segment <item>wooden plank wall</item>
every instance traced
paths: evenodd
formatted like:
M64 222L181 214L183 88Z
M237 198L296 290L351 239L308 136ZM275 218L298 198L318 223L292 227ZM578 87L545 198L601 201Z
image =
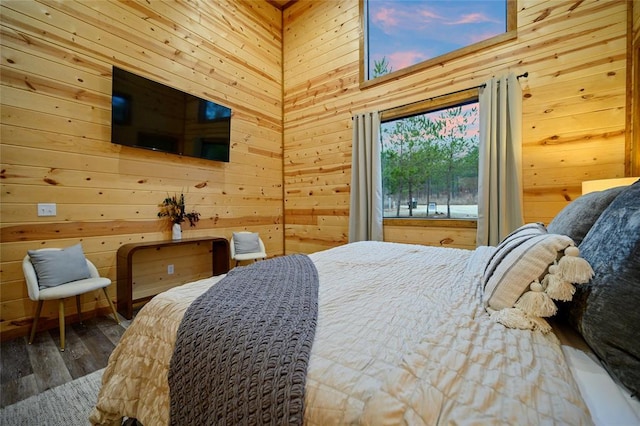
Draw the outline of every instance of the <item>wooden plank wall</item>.
M81 241L86 254L113 283L109 290L114 301L116 296L116 250L124 243L170 239L169 222L157 219L158 204L169 194L185 191L188 208L194 208L203 215L196 228L185 227L182 237L219 236L230 237L233 230L259 231L271 256L283 253L282 122L282 12L267 2L220 0L197 2L132 1L118 2L103 0L87 2L2 0L1 7L1 180L1 315L0 330L3 339L26 333L36 305L28 299L20 262L28 249L68 246ZM231 163L219 163L113 145L110 141L112 64L203 98L214 100L233 109ZM108 306L98 292L83 297L83 311ZM57 203L56 217L37 217L36 206L40 202ZM56 303L44 304L44 322L57 317ZM70 299L68 313L75 314L75 304Z
M629 175L634 176L640 176L640 2L631 2L632 12L631 10L632 27L631 48L632 52L631 69L631 115L631 158L630 171Z
M170 238L169 226L156 218L157 204L167 193L186 191L188 204L204 214L197 228L185 229L185 237L216 235L228 237L234 229L260 231L270 254L312 252L347 242L352 113L389 108L473 86L500 72L530 72L524 81L524 116L525 205L527 221L547 221L579 193L581 180L624 175L626 50L626 12L631 3L623 0L518 1L518 38L475 55L463 57L375 86L360 90L358 74L360 23L358 0L298 1L282 13L266 2L219 0L196 4L189 2L76 2L8 0L1 3L1 129L0 330L3 339L26 331L35 305L28 299L19 262L28 248L68 246L79 241L103 274L115 281L115 253L122 243ZM120 147L110 144L110 72L113 64L233 108L231 164L222 164ZM474 247L474 232L465 229L409 227L387 228L387 240ZM36 217L37 202L57 202L58 214L53 218ZM106 306L93 295L84 298L83 310ZM634 34L638 37L638 13L634 14ZM55 307L42 314L55 318Z
M311 252L346 243L348 238L348 212L351 152L351 117L353 113L391 108L478 85L492 76L512 71L518 74L529 72L529 77L520 81L524 92L523 130L524 204L526 221L547 222L569 202L580 195L582 180L625 176L625 94L627 55L627 9L631 4L622 0L595 1L591 0L519 0L517 17L518 35L515 40L374 86L360 89L358 74L360 23L358 0L342 0L327 2L300 1L285 10L283 27L284 63L284 148L285 252ZM385 229L385 239L393 241L434 243L455 247L475 247L475 233L453 228L434 229L410 226L397 230Z

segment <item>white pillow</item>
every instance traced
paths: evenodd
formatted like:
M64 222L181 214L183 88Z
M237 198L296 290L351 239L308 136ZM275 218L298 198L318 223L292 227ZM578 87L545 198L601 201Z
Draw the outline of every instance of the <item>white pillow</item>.
M54 287L66 283L83 279L90 278L91 275L80 243L73 246L59 250L28 250L29 257L38 277L38 283L40 288Z
M546 227L541 223L529 223L520 227L504 238L502 242L498 246L486 265L482 283L484 288L486 287L488 279L494 274L496 268L504 261L507 256L523 242L535 236L547 234Z
M483 277L484 291L484 299L486 306L494 310L498 310L513 307L518 300L529 288L532 282L541 281L546 274L548 267L555 262L566 248L573 245L571 238L565 235L541 233L532 233L510 239L506 239L499 246L488 266Z
M487 310L493 319L509 328L538 329L545 333L551 331L551 327L543 318L555 315L557 308L553 300L571 301L575 291L574 283L581 284L588 282L593 275L593 271L587 261L579 257L579 251L570 237L557 234L549 234L542 223L526 224L513 232L502 241L485 267L482 283L484 289L483 298Z
M259 241L259 237L258 233L238 233L234 232L233 235L235 254L241 254L261 252Z

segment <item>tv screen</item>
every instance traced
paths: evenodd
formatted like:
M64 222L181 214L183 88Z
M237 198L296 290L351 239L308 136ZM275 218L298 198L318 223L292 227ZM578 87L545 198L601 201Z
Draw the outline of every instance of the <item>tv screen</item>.
M218 161L228 162L229 158L231 109L212 101L203 99L113 66L112 101L112 128L111 139L113 143L129 146Z

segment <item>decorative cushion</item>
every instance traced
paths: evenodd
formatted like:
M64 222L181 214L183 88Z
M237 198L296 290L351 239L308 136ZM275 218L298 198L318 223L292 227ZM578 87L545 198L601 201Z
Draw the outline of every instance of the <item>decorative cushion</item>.
M549 266L558 259L559 253L573 244L572 240L564 235L543 233L536 235L530 235L525 238L519 238L509 241L505 240L498 248L497 264L493 266L491 274L487 274L483 277L485 288L485 302L487 306L495 310L513 307L522 294L529 289L530 284L534 281L541 281L546 273Z
M599 191L586 194L577 198L557 214L547 227L548 232L553 233L567 235L579 246L587 233L603 212L625 187L617 187L603 191Z
M234 232L233 235L235 254L241 254L261 252L259 241L259 235L256 233L238 233Z
M92 277L91 276L81 244L77 244L73 246L59 250L28 250L29 257L38 277L38 284L40 288L54 287L62 284Z
M537 328L545 332L551 331L550 326L541 318L554 315L557 310L554 300L570 300L575 290L571 282L587 282L593 273L588 264L578 257L579 251L568 236L547 233L543 224L526 224L512 233L502 241L487 264L482 280L484 288L484 302L493 319L509 327L532 329Z
M586 285L578 287L575 296L568 309L571 321L597 355L601 358L609 372L635 394L640 394L640 213L640 181L623 190L604 211L582 241L580 248L583 257L589 261L595 272L593 279Z
M504 259L511 251L519 246L523 242L534 236L542 235L547 233L545 226L541 223L529 223L520 227L505 237L489 260L485 268L482 284L486 291L487 282L494 273L496 268L502 263Z

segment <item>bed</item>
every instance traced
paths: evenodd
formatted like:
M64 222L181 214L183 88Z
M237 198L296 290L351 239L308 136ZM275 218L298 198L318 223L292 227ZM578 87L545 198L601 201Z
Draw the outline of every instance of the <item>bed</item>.
M313 254L276 258L232 270L229 274L191 283L160 294L142 308L108 360L98 400L89 420L94 424L121 424L124 418L136 419L141 425L194 424L193 413L207 424L410 424L640 424L640 410L636 396L640 383L639 313L640 293L640 182L629 187L583 196L560 213L549 225L527 224L497 246L468 250L379 242L356 242ZM225 346L221 363L242 354L232 333L203 345L201 340L182 347L185 331L207 341L209 322L235 309L226 302L220 311L187 323L187 317L207 294L254 285L249 292L266 285L254 277L268 275L264 268L281 271L298 262L317 271L317 299L302 303L316 317L301 321L312 330L304 335L273 333L281 346L292 340L302 349L302 356L285 356L293 368L292 388L279 389L252 381L262 372L245 381L235 379L248 365L237 363L214 365L211 357ZM236 392L250 399L239 403L227 396L222 410L213 407L218 396ZM193 358L200 359L191 376L173 369ZM554 278L565 286L555 293L548 291ZM247 305L272 305L244 300L243 312ZM257 404L256 392L246 390L255 384L260 390ZM312 275L308 270L284 275ZM249 411L234 411L243 403Z

